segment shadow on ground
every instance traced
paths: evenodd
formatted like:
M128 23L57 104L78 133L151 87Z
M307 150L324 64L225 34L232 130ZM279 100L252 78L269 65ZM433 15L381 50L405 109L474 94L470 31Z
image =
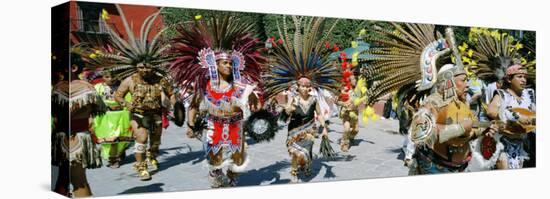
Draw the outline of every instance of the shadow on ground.
M159 192L163 191L162 186L164 186L164 183L155 183L153 184L152 184L144 186L140 186L131 188L120 193L119 194L138 193L144 193L155 192Z

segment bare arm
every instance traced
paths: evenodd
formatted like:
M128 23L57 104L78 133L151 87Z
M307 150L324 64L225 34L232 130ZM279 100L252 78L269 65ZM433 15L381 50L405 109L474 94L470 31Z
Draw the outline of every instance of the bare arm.
M124 98L124 97L130 90L131 80L132 79L128 78L124 80L123 80L120 85L116 92L115 97L115 101L122 105L126 104Z
M187 137L192 138L196 136L194 130L195 126L195 120L196 116L199 111L201 97L200 93L196 93L192 96L188 111L187 116L188 114L187 125L187 134L186 132Z
M328 135L328 130L325 121L324 115L318 102L316 104L316 108L317 118L320 124L323 128L323 132L322 133L323 137L327 137Z
M499 116L499 110L501 98L500 95L496 94L495 94L492 99L491 102L488 107L487 113L490 119L491 118L492 120L496 120L500 119Z
M200 104L200 95L201 94L197 93L192 96L190 106L189 104L188 117L188 126L193 126L196 115L198 113Z
M261 109L261 103L257 95L253 92L247 97L250 99L248 99L250 106L251 111L254 112L255 112Z
M318 117L318 121L320 122L322 126L326 128L325 123L325 119L323 115L324 115L320 107L319 103L316 103L316 113Z
M292 113L295 109L295 107L293 105L294 98L292 97L290 97L286 105L285 106L285 110L286 114L291 115Z
M174 89L171 84L170 84L168 80L164 79L160 81L162 81L162 85L164 92L166 95L170 100L170 105L173 107L177 100L177 98L175 94L174 93Z

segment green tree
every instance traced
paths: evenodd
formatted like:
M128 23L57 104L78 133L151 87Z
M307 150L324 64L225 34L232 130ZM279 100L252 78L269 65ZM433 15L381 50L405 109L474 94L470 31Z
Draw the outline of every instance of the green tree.
M215 16L230 15L238 17L241 20L255 24L254 30L258 35L261 39L266 39L263 22L262 18L266 15L259 13L237 12L228 11L210 10L197 9L179 8L173 8L164 8L162 14L164 21L165 26L169 27L166 33L166 38L173 38L176 34L174 27L178 24L186 22L195 21L195 17L199 16L202 18L207 18Z

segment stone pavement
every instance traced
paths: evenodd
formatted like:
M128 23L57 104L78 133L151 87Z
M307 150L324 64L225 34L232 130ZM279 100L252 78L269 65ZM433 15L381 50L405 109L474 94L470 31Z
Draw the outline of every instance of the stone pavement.
M134 193L183 191L209 189L208 172L206 165L202 144L199 140L185 137L185 127L178 127L171 123L168 129L163 132L159 167L158 171L153 173L153 180L140 182L132 168L134 162L133 147L126 151L128 155L120 168L114 169L105 166L98 169L88 170L87 174L94 196L103 196ZM340 152L339 141L343 127L339 118L331 118L329 137L333 142L332 147L339 153L338 157L332 160L323 159L319 153L320 138L316 140L313 150L315 157L312 166L312 176L302 180L306 182L317 182L403 176L407 175L408 169L403 166L401 147L404 136L397 133L398 127L398 120L380 120L366 124L362 123L355 142L347 153ZM243 173L239 178L238 186L248 186L278 184L285 184L290 182L290 161L285 144L286 136L286 128L282 128L271 142L257 143L250 139L247 140L250 163L247 168L247 172Z

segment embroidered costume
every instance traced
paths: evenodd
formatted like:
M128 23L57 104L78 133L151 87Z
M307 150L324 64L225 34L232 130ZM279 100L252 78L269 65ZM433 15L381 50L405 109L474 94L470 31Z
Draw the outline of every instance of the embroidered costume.
M303 169L307 177L310 173L312 158L312 149L313 143L316 132L315 119L319 119L321 126L327 131L323 112L320 108L320 102L324 96L322 89L335 94L340 86L341 74L338 68L333 66L328 59L331 49L323 47L327 38L338 21L335 21L325 34L322 27L325 23L324 18L300 17L292 16L295 30L294 34L289 34L285 16L283 20L283 27L278 26L280 38L279 42L273 44L274 55L278 59L265 76L266 84L266 98L270 99L275 97L279 94L288 90L290 85L298 86L298 90L308 88L312 89L305 98L301 94L297 95L289 92L290 100L285 109L286 114L290 115L290 122L288 126L288 135L286 143L291 160L291 182L297 182L298 170ZM327 136L323 134L323 140L321 144L321 153L326 157L331 157L335 155ZM319 95L312 95L315 91Z
M392 24L395 31L387 30L377 30L379 45L367 50L373 57L369 59L371 64L365 72L366 80L373 82L367 93L367 100L368 104L375 102L377 98L395 90L400 100L400 106L419 103L421 98L426 97L420 105L420 107L412 117L409 132L411 140L415 147L412 164L406 163L411 169L410 174L422 174L456 172L463 172L471 159L469 141L483 132L473 128L469 133L461 123L465 120L477 121L466 102L459 98L455 82L455 78L466 75L458 51L455 46L454 36L451 28L446 29L446 38L436 37L435 26L427 24ZM437 60L449 53L452 50L456 65L439 66Z
M240 20L235 16L226 15L216 18L202 19L177 26L178 35L173 39L171 54L176 58L169 67L176 84L185 92L192 89L195 93L192 98L189 110L188 128L192 130L195 137L202 136L205 152L209 166L209 175L213 188L228 186L235 186L238 173L243 172L248 163L243 126L244 119L251 115L249 99L259 97L253 92L260 81L261 66L266 60L260 53L263 47L252 32L252 24ZM225 71L227 76L221 74L222 62L230 65L230 71Z
M471 71L481 80L488 84L485 103L490 104L496 94L500 97L500 106L498 112L498 121L493 118L483 118L491 120L503 122L508 126L513 126L515 121L515 114L512 108L522 108L535 113L535 94L533 89L524 89L520 95L521 100L517 99L505 89L497 88L496 84L503 84L506 79L516 74L523 74L530 79L534 79L536 63L534 59L530 60L525 54L531 54L531 52L523 53L522 44L514 37L505 33L501 33L496 30L491 31L486 28L476 28L474 27L470 29L469 40L473 45L463 44L459 47L466 68ZM493 137L483 137L473 141L473 158L470 171L475 171L493 169L498 161L507 161L509 168L521 168L524 161L529 159L524 147L534 145L534 138L530 143L524 138L528 136L534 137L534 133L526 136L519 136L506 133L510 128L506 127ZM511 131L519 132L525 129L512 129ZM488 111L483 109L483 116Z

